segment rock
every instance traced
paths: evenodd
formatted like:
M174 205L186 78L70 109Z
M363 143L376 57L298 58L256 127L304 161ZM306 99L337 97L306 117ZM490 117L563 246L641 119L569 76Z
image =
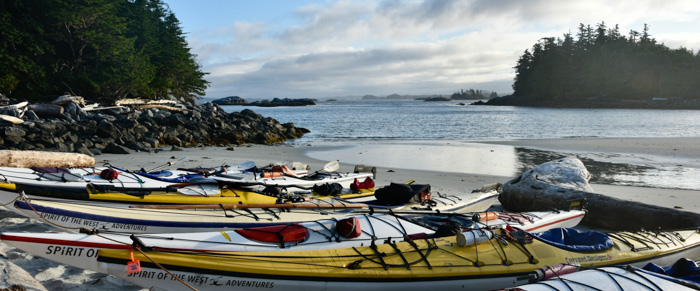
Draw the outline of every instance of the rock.
M255 106L267 107L286 106L300 106L315 105L314 99L307 98L295 99L283 98L285 99L274 98L272 101L266 100L251 102L250 105Z
M131 107L84 111L74 102L69 100L63 106L44 104L50 108L60 108L61 115L56 118L45 119L35 116L32 121L26 120L21 124L6 126L0 132L0 145L7 149L41 149L63 151L75 151L86 154L100 154L110 143L129 147L134 150L146 151L163 146L187 146L238 145L248 143L272 144L303 136L308 130L295 127L293 123L280 124L276 119L264 117L251 110L240 112L226 113L218 104L208 103L201 105L195 104L187 106L185 111L170 111L154 108L131 111ZM106 151L127 152L112 146ZM277 98L276 102L286 102Z
M212 101L213 104L222 105L247 105L248 103L246 100L238 96L228 96L230 97L226 97L218 99Z
M99 137L108 138L115 138L117 134L116 129L116 128L113 124L113 123L106 119L102 119L98 124L96 133Z
M23 137L26 135L26 131L23 130L19 128L12 126L5 126L4 129L4 133L5 137L11 137L9 136L16 137Z
M111 143L101 151L103 152L101 153L123 154L131 154L132 152L129 148L113 143Z
M572 201L586 199L587 203L587 213L581 223L592 227L610 230L638 230L643 228L649 230L663 229L668 230L686 228L695 228L700 226L700 214L632 201L628 201L600 194L594 193L588 182L590 175L581 161L576 158L566 158L542 164L507 182L503 186L503 191L499 196L499 200L502 206L511 211L545 211L553 209L564 209Z

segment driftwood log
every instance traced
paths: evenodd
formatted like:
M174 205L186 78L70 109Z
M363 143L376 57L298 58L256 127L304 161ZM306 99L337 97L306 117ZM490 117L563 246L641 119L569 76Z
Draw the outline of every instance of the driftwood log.
M52 152L34 151L4 150L0 150L0 166L9 167L19 167L23 168L36 167L89 167L94 166L96 162L95 158L84 154L74 153Z
M33 111L39 116L45 117L58 118L62 116L64 112L64 108L62 106L51 104L35 104L33 105L29 105L29 109Z
M652 230L662 229L667 230L686 228L695 228L700 226L700 214L633 201L629 201L591 192L589 185L579 185L582 179L588 181L589 174L581 161L576 158L566 158L540 165L505 183L503 187L503 191L499 196L499 201L504 208L513 211L538 211L554 209L562 209L572 201L586 199L588 212L581 223L585 225L610 230L637 230L641 229ZM565 181L577 181L572 184ZM570 176L573 172L578 174Z

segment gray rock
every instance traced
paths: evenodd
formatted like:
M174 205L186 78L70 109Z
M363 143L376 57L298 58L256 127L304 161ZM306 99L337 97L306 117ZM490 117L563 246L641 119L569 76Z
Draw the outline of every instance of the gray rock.
M247 105L248 103L246 100L238 96L230 96L210 101L214 104L221 105Z
M23 130L14 126L5 126L4 129L4 135L7 137L23 137L27 134L26 131Z
M129 148L113 143L111 143L105 147L102 151L102 153L122 154L131 154L132 152Z
M112 122L106 119L104 119L99 122L96 134L101 137L105 138L109 137L110 138L116 138L116 129Z

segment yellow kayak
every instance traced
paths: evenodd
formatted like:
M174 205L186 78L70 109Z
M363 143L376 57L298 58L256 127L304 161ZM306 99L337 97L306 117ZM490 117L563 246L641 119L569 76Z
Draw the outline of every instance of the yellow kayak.
M176 191L149 191L145 192L137 191L133 193L88 191L90 200L136 203L163 204L272 204L290 202L301 202L310 199L322 199L333 198L350 199L374 195L374 189L363 189L356 193L347 192L336 196L328 196L308 195L302 196L298 195L294 196L284 195L277 197L241 188L225 187L219 187L214 184L204 184L202 185L193 185L176 189Z
M275 197L253 192L235 189L225 188L218 189L216 194L207 194L205 191L200 194L185 194L178 192L150 191L146 194L140 195L139 194L115 193L108 192L104 193L89 193L89 200L93 200L119 202L140 203L167 204L275 204L279 200Z
M357 290L362 287L378 290L453 290L459 288L474 290L488 290L506 288L527 283L527 274L537 269L564 263L577 263L588 268L625 264L641 265L651 262L663 265L683 257L696 258L700 255L700 233L696 230L665 232L628 232L599 234L607 238L605 248L588 250L564 247L536 238L527 244L527 239L510 240L513 233L501 229L491 233L492 238L472 241L465 235L386 243L377 245L340 249L279 252L210 253L175 251L146 251L147 257L137 251L119 250L99 250L98 262L100 270L147 288L158 286L170 290L189 290L183 282L199 290L222 290L235 287L245 290L264 287L286 290ZM175 281L166 271L156 266L155 261L184 282ZM140 264L127 264L137 259ZM127 272L127 266L131 267L132 273Z

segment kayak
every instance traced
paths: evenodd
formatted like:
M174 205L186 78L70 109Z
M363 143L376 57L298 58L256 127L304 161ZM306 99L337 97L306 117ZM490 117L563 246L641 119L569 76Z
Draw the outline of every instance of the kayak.
M589 290L618 290L625 291L648 290L652 291L675 290L700 290L700 281L690 280L655 272L648 269L648 265L641 268L629 265L594 268L582 268L577 264L563 264L558 266L547 267L532 273L528 279L530 283L505 290L516 291L539 291L562 290L580 291ZM672 267L679 265L693 265L695 274L682 274L686 277L700 278L698 272L699 268L696 262L685 259L680 259Z
M28 195L75 199L88 199L88 193L86 188L89 183L106 187L139 189L140 188L165 188L173 184L172 183L140 176L130 172L122 172L106 168L38 168L32 169L26 168L0 167L0 189L16 192L23 192Z
M258 204L245 206L236 204L164 205L134 205L123 203L71 200L50 200L37 198L12 201L17 195L0 199L10 204L5 207L21 215L58 225L73 231L78 231L82 228L95 229L102 231L126 231L134 233L155 233L217 231L228 228L241 228L273 225L278 224L318 220L320 215L335 217L346 215L355 208L361 207L376 212L405 212L409 213L442 212L468 213L484 211L497 201L499 192L496 188L479 192L444 195L432 198L434 205L424 205L412 202L388 208L381 206L374 207L363 203L351 203L344 199L321 199L304 202L281 204ZM293 209L283 207L298 207Z
M310 199L340 198L351 199L374 195L374 188L353 190L348 188L342 189L335 195L331 196L318 194L310 191L306 193L265 193L234 185L221 185L215 180L199 180L203 182L193 183L165 184L155 188L137 187L131 188L111 185L84 183L85 187L81 191L68 189L64 191L63 185L38 185L29 187L24 185L0 182L0 189L11 192L16 196L18 192L22 192L33 198L45 197L59 199L65 199L138 203L163 204L268 204L303 201Z
M316 186L335 183L340 185L343 188L350 188L350 186L355 180L362 181L374 178L374 173L357 173L321 172L305 176L292 176L288 174L280 174L263 172L261 173L228 174L219 174L208 177L217 181L247 185L256 189L262 189L266 187L279 187L291 192L309 190Z
M507 288L525 284L528 273L538 269L563 263L575 262L592 267L604 267L624 264L641 265L651 262L664 265L684 257L698 257L700 253L700 234L696 229L665 232L620 232L603 234L598 232L579 232L586 242L593 240L590 244L563 245L541 237L552 232L573 233L571 229L554 229L541 233L526 233L519 230L494 230L490 238L471 241L460 239L462 235L378 244L361 247L281 252L196 252L172 250L151 250L135 249L125 250L103 249L98 251L97 261L100 272L113 275L145 288L161 288L169 290L187 290L191 287L201 290L252 290L261 288L289 290L357 290L362 287L380 290L450 290L461 288L472 290L489 290Z
M135 242L147 248L210 252L219 251L281 251L357 247L391 241L400 241L407 237L422 237L434 236L438 226L447 222L457 222L463 230L498 228L507 225L518 226L528 231L537 230L545 230L557 227L572 227L577 225L586 212L579 210L521 213L495 212L480 213L481 222L472 220L473 215L449 215L427 214L416 216L403 216L379 213L369 214L357 214L313 221L253 228L227 229L211 232L142 234L118 233L101 231L89 233L20 233L6 232L0 233L0 239L9 244L25 251L50 260L84 269L98 271L95 258L99 249L129 249ZM353 222L355 237L341 230L349 221ZM430 221L439 222L438 225L426 223L425 217L431 217ZM514 217L531 218L522 220L512 219Z

